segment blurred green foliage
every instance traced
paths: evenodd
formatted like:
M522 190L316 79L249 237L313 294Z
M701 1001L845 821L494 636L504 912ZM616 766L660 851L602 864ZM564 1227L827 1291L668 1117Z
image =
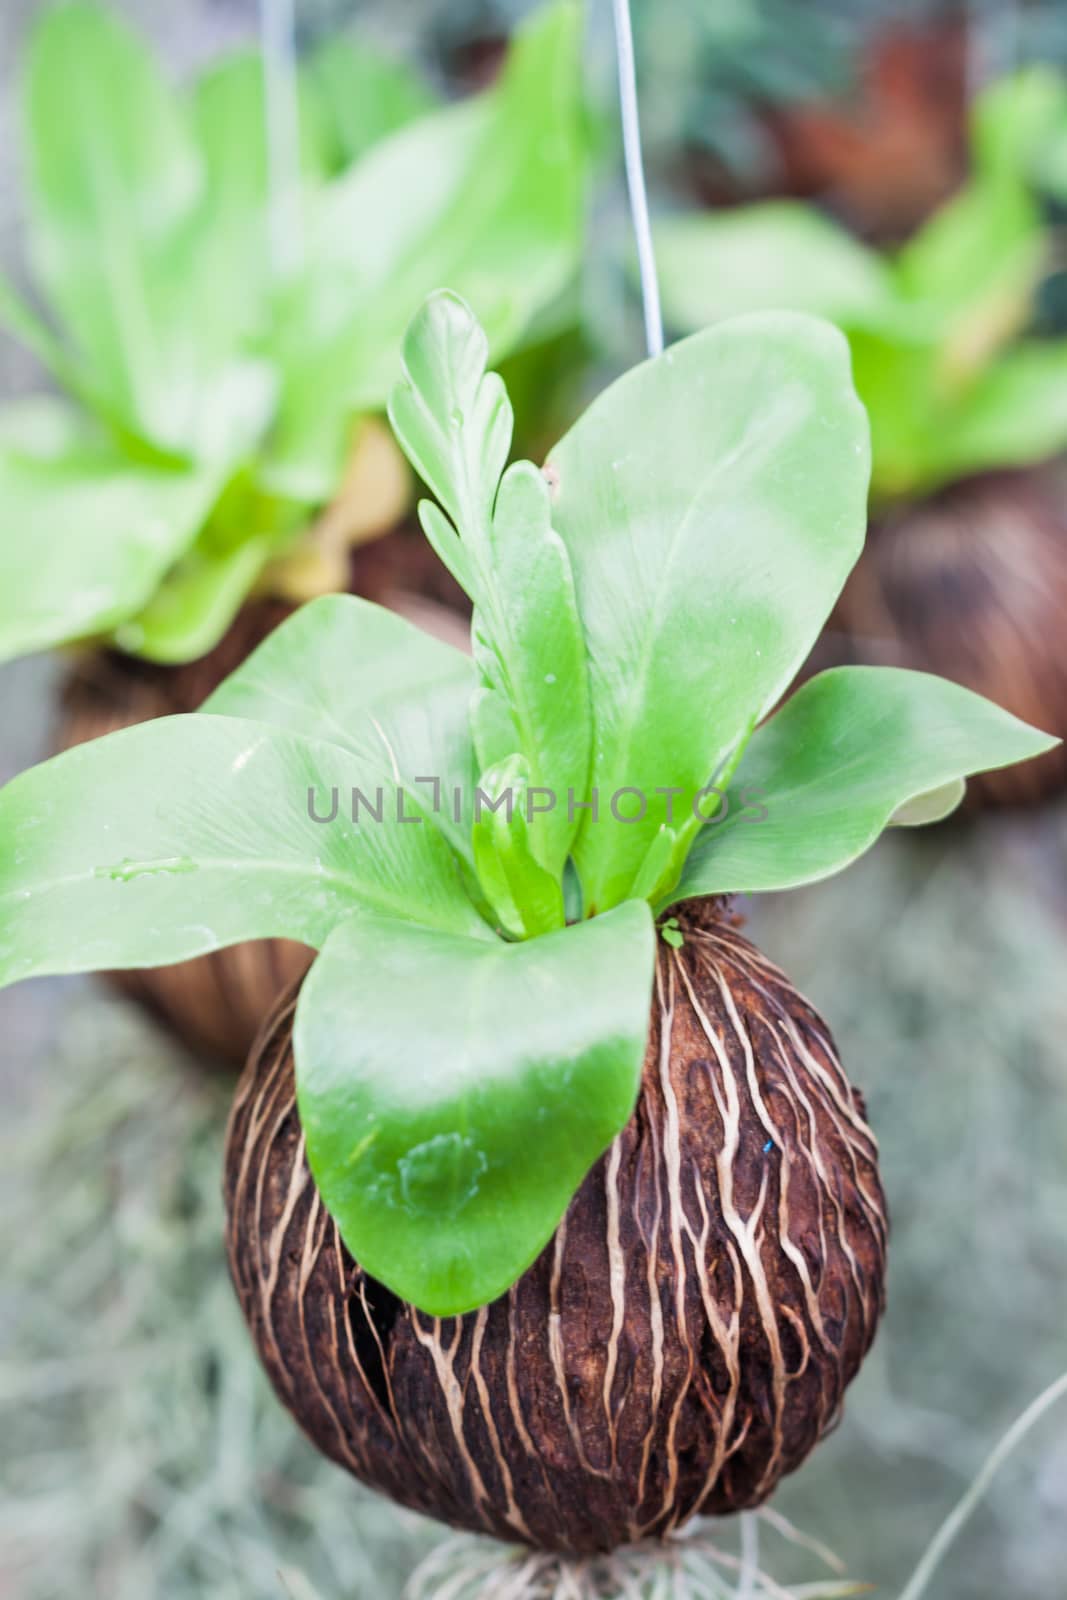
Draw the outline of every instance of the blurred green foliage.
M29 346L70 402L43 397L0 416L0 494L6 511L0 546L0 659L84 636L111 635L123 649L163 662L189 661L211 649L272 557L285 552L338 485L358 417L381 410L398 365L400 337L415 307L440 282L454 283L478 307L498 357L569 327L584 217L586 144L576 8L549 4L522 28L494 87L441 108L411 69L346 39L322 43L296 81L298 137L289 151L258 52L238 51L177 92L141 40L94 0L74 0L45 10L31 33L22 86L30 263L49 316L39 313L0 279L0 325Z
M657 233L666 315L676 329L689 331L739 311L782 305L829 316L850 339L855 381L870 416L873 452L872 495L876 502L927 492L951 480L983 469L1040 462L1067 446L1067 341L1035 336L1039 288L1054 262L1055 238L1044 200L1061 178L1052 156L1067 137L1067 82L1047 71L998 82L977 99L973 112L971 177L898 251L880 256L818 212L788 200L719 213L665 219Z

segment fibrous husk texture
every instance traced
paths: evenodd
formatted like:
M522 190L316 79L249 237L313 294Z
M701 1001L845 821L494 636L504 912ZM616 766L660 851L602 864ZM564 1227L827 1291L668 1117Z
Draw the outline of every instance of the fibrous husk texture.
M951 487L921 504L893 513L874 525L865 551L838 604L834 621L849 637L851 659L928 671L951 679L987 697L1041 729L1067 739L1067 652L1061 646L1067 630L1067 480L1048 471L992 473ZM972 778L967 786L971 804L1019 805L1037 802L1067 785L1067 753L1063 745L1039 758Z
M472 1314L439 1320L416 1311L359 1270L345 1249L309 1174L294 1096L291 995L262 1035L237 1092L228 1135L226 1191L231 1272L256 1345L281 1399L325 1453L399 1502L460 1527L567 1553L590 1553L666 1534L697 1512L724 1513L760 1504L830 1428L873 1337L882 1307L887 1226L874 1140L823 1023L778 970L708 904L682 913L683 946L661 945L640 1100L630 1123L588 1175L546 1250L505 1297Z

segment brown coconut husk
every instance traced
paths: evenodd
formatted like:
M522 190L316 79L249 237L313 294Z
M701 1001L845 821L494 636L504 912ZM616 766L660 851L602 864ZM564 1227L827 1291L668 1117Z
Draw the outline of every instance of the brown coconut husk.
M665 1536L696 1513L727 1513L760 1504L832 1426L875 1332L884 1302L887 1222L875 1147L860 1095L847 1083L826 1026L781 973L709 903L681 908L682 948L661 945L641 1094L633 1119L587 1176L551 1243L507 1295L475 1313L443 1320L420 1314L362 1271L347 1252L308 1171L294 1092L292 1031L295 991L282 1001L253 1051L236 1096L228 1130L225 1187L231 1273L256 1346L281 1400L320 1449L365 1483L414 1509L462 1528L577 1556Z
M242 1065L261 1025L281 991L305 974L313 952L293 941L267 940L234 946L172 966L107 974L108 981L152 1012L197 1052L237 1068ZM216 648L200 660L179 666L162 666L106 649L87 650L77 657L64 685L57 747L66 748L157 717L193 712L296 607L287 601L262 596L248 601ZM466 639L465 598L416 529L405 527L352 551L348 559L349 589L392 608L450 643L462 645Z
M866 548L839 601L821 657L831 660L900 666L936 673L982 694L1038 728L1067 739L1067 480L1056 470L992 473L957 484L921 503L881 517L872 524ZM1067 751L1061 746L1038 758L968 780L970 806L1022 806L1037 803L1061 791L1067 781Z

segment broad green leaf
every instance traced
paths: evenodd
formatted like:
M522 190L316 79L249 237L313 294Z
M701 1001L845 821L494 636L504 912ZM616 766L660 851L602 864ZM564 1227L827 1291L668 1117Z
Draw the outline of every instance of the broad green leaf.
M589 770L591 731L584 643L568 552L552 526L548 483L532 463L517 463L504 472L512 434L512 411L500 377L486 372L489 343L468 307L455 295L443 291L432 296L415 319L404 342L404 376L392 393L389 419L412 464L437 495L452 521L449 528L436 513L424 519L435 548L466 588L475 606L473 637L482 684L474 710L475 742L483 769L521 755L529 785L553 797L552 806L531 816L529 844L539 864L559 882L577 826L569 813L568 794L584 796Z
M1067 345L1062 341L1020 343L998 355L962 385L947 382L938 350L893 345L870 334L854 332L851 339L854 378L870 416L873 454L872 499L880 501L926 493L971 472L1038 462L1056 454L1067 442Z
M668 321L689 331L719 320L737 310L778 307L823 313L849 335L856 388L870 416L873 455L872 496L875 502L924 491L967 469L997 465L1003 459L991 434L989 458L956 463L953 442L957 425L967 434L972 397L984 412L984 387L1001 352L1029 320L1034 292L1049 250L1049 236L1030 193L1007 172L976 179L939 211L890 262L869 251L812 209L788 201L749 207L717 217L681 217L661 226L659 256ZM1038 456L1040 429L1027 460Z
M244 50L215 65L197 81L190 102L192 123L203 164L205 184L193 231L191 268L202 282L200 333L221 351L235 347L238 336L268 336L270 329L272 274L279 264L271 261L270 190L266 96L262 58L257 51ZM295 221L302 231L308 224L314 199L326 176L327 158L315 102L303 84L299 98L299 173L301 191L294 197Z
M0 407L0 455L26 456L39 461L56 460L85 444L85 430L79 413L64 401L52 395L30 395L10 401Z
M283 935L318 947L341 918L363 907L475 937L482 925L463 891L455 859L438 829L421 820L398 822L397 793L388 775L333 745L237 718L198 715L158 719L75 748L17 777L0 792L0 985L38 974L169 964L246 939ZM383 821L351 821L353 786L372 796L379 785L384 790ZM312 820L309 790L317 816L329 817L333 788L338 790L338 815L332 822Z
M483 94L424 117L381 142L330 188L308 243L309 264L305 280L286 305L276 353L287 374L274 473L311 499L332 481L351 412L381 410L399 373L402 334L427 294L447 283L469 301L488 332L494 358L519 345L541 311L561 293L575 274L582 242L586 155L580 69L580 13L571 0L561 0L537 13L517 34L498 84Z
M274 408L276 377L241 350L248 329L262 329L265 279L264 217L252 218L249 171L264 134L246 85L248 70L220 68L213 90L195 103L199 144L187 109L167 88L146 48L103 8L76 0L49 10L33 34L27 67L25 116L29 161L31 250L46 290L68 332L75 357L36 341L38 352L65 384L119 432L170 452L229 462L238 460L257 443ZM225 158L220 153L224 129L230 135Z
M265 240L270 184L265 77L260 52L249 49L232 54L210 68L196 81L191 98L192 123L205 170L205 197L219 222L230 220L256 224ZM300 176L312 191L326 175L327 157L320 121L311 92L303 82L298 86L300 147L298 153Z
M0 326L34 356L54 381L98 416L119 438L131 433L136 439L136 429L99 388L97 380L67 348L53 330L20 296L6 279L0 274Z
M84 392L84 378L77 365L69 356L51 329L25 302L6 278L0 275L0 326L32 353L53 378L73 392Z
M354 916L334 932L304 985L297 1009L295 1044L298 1102L312 1174L348 1248L366 1271L424 1311L439 1316L463 1313L502 1295L546 1246L585 1173L627 1121L636 1099L647 1033L654 962L654 930L647 906L634 901L603 917L520 944L455 937L376 917Z
M989 468L1037 463L1058 454L1067 444L1067 341L1022 343L1005 353L980 376L954 409L940 420L932 454L940 481Z
M898 254L895 265L898 280L917 317L924 315L939 337L941 371L948 384L967 383L1028 320L1033 296L1047 257L1049 241L1034 198L1018 183L1006 181L970 184L944 205Z
M783 889L824 878L840 870L868 849L892 820L915 824L944 816L959 796L958 779L1039 755L1059 743L968 690L938 677L900 669L848 667L826 671L804 685L750 740L721 820L702 829L671 902L707 894Z
M953 402L946 394L938 368L939 352L936 343L905 343L873 330L853 330L849 336L854 383L867 411L870 425L872 456L871 501L876 504L918 492L923 484L937 476L940 435Z
M135 464L104 447L85 446L39 460L10 448L0 453L0 501L5 528L0 543L0 660L111 629L146 605L166 571L194 540L221 488L220 476L214 469L170 470Z
M310 602L277 628L207 700L204 711L256 720L340 746L368 767L382 765L410 791L411 809L433 818L459 855L471 858L471 813L476 773L467 712L477 676L470 659L386 609L348 595L330 595Z
M905 802L893 812L888 825L896 827L918 827L941 821L953 813L961 803L966 793L966 778L957 778Z
M595 744L591 778L599 814L587 813L575 849L588 913L625 899L661 826L677 826L683 846L696 832L693 801L788 686L814 641L863 545L869 460L866 419L851 385L847 345L827 324L786 313L745 316L698 334L632 371L601 395L550 456L556 482L552 521L570 550L588 649Z
M264 493L253 465L230 475L193 543L167 571L145 605L126 617L115 631L114 641L122 650L162 664L179 664L203 657L219 641L271 561L291 543L295 529L304 525L305 510Z
M431 110L436 102L428 87L411 67L350 38L339 37L327 40L312 55L304 70L304 83L317 102L331 160L337 170L345 169L364 156L378 141Z
M476 793L473 844L476 872L503 931L518 939L531 938L563 927L566 921L562 875L556 877L539 864L529 841L535 814L529 802L528 770L523 758L515 754L481 775Z
M971 145L976 166L985 175L995 180L1016 179L1028 184L1040 177L1044 156L1050 144L1067 134L1067 83L1060 72L1048 65L1034 65L993 81L977 95L971 109Z
M155 662L171 665L199 659L213 649L231 624L273 551L270 539L253 537L227 550L217 552L197 546L166 577L143 610L120 625L114 636L119 648Z
M32 252L47 292L93 380L133 426L140 424L161 443L176 443L177 410L173 389L181 351L173 330L168 327L158 276L197 200L202 178L191 136L149 53L106 9L83 0L47 9L32 34L26 73L25 112Z
M738 313L771 309L789 309L822 315L845 327L892 315L896 290L887 263L818 211L798 202L778 201L717 213L665 218L656 228L656 252L665 315L672 326L689 333Z

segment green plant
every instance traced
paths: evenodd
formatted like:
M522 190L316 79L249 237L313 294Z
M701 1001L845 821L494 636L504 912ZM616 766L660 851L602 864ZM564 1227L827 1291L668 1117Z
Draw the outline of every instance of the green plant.
M672 325L686 332L746 310L786 307L817 312L837 323L849 337L856 386L870 416L873 454L872 495L875 505L924 493L980 469L1041 462L1067 445L1067 342L1028 336L1038 287L1052 263L1053 235L1042 210L1041 191L1050 189L1067 129L1067 99L1056 75L1034 73L993 86L975 103L972 132L973 174L966 185L895 254L885 257L866 247L816 210L796 203L774 202L722 214L665 218L657 234L665 310Z
M254 584L271 583L271 566L293 550L317 509L334 494L359 423L385 406L410 310L441 280L460 284L484 317L497 356L565 326L581 234L586 143L578 71L579 16L568 0L547 7L519 32L498 85L460 104L440 108L405 70L342 41L327 43L300 76L301 146L290 184L270 170L262 62L253 51L223 61L182 94L174 93L143 46L91 0L48 9L31 37L24 82L29 254L51 323L0 281L0 325L27 344L68 397L11 404L0 415L0 492L6 520L0 546L0 659L74 639L97 637L152 660L174 664L202 655L217 641Z
M473 662L372 606L345 596L315 601L275 632L196 714L129 729L26 772L0 792L0 977L173 962L243 939L287 935L322 949L302 992L295 1025L298 1093L309 1158L321 1195L357 1261L399 1295L440 1316L464 1311L501 1295L541 1251L590 1165L631 1116L645 1050L657 915L683 900L801 884L841 869L893 822L931 821L958 801L966 773L1035 755L1054 742L951 683L909 672L841 668L811 681L766 722L821 626L862 544L868 463L865 419L852 390L844 341L823 324L788 314L737 319L679 344L610 387L553 452L546 472L507 462L512 418L501 383L486 372L487 340L463 302L442 292L414 320L390 411L400 441L441 502L420 508L427 534L475 602ZM330 826L323 790L345 798Z

